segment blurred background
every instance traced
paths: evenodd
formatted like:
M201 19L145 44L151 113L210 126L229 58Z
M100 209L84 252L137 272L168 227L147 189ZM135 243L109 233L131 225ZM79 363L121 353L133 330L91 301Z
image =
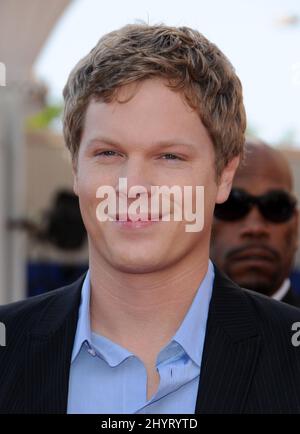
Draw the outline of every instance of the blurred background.
M300 197L300 0L185 0L139 0L113 0L106 2L99 0L0 0L0 304L14 301L50 290L73 281L87 268L87 241L79 210L78 201L72 192L72 172L68 153L64 146L61 126L62 90L70 71L77 61L91 49L102 35L127 23L143 21L153 24L163 22L170 25L186 25L197 29L218 45L232 62L243 84L248 123L248 135L257 137L284 151L294 172L296 195ZM297 254L293 276L295 288L299 287L300 253Z

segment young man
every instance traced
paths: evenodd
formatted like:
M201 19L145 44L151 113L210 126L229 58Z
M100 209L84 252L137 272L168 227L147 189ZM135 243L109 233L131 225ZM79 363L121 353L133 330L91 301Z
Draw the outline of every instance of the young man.
M293 191L293 181L291 171L287 162L282 154L277 150L260 141L246 141L245 159L234 177L233 186L229 199L225 203L216 205L215 217L212 234L211 256L216 265L234 281L241 286L261 293L281 301L300 307L300 297L292 291L289 278L298 244L298 213L297 204Z
M243 147L246 122L240 82L226 57L202 35L190 28L174 28L165 26L129 25L103 37L92 51L73 70L64 91L65 103L64 128L65 139L73 160L74 190L79 197L81 210L89 241L89 272L74 284L46 295L1 308L0 319L7 328L7 347L1 349L0 370L1 379L0 406L2 412L49 413L184 413L300 412L300 351L291 343L293 323L300 319L299 312L292 308L240 289L217 270L209 260L210 235L215 203L222 203L227 199ZM132 215L130 207L136 199L124 189L120 179L150 203L157 186L177 187L187 193L195 209L198 202L197 187L204 189L204 205L200 210L204 223L198 231L186 230L188 218L164 220L165 211L161 205L155 219L148 211ZM104 222L102 206L106 198L98 192L101 187L110 187L117 199L127 199L127 208L107 206L110 219ZM169 217L175 216L181 204L174 194L170 200Z

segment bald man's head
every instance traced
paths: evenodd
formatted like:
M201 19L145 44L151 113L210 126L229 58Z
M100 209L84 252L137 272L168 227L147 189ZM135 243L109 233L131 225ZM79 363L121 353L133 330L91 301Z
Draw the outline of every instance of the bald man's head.
M272 147L261 141L248 139L245 144L245 156L238 169L235 176L235 183L239 184L241 179L248 179L249 181L254 178L265 178L276 183L279 181L281 186L284 186L285 189L291 192L293 189L293 177L288 162L282 152Z
M293 180L290 168L287 161L281 152L260 141L248 140L245 147L245 157L235 175L231 197L243 197L245 202L233 202L229 200L227 206L230 211L237 210L240 215L235 219L230 216L226 221L215 217L212 235L211 256L218 266L235 281L241 286L270 295L276 292L290 273L297 247L298 231L298 210L292 207L289 215L288 210L289 199L292 198ZM267 203L267 213L263 213L264 209L252 204L259 198L260 203Z

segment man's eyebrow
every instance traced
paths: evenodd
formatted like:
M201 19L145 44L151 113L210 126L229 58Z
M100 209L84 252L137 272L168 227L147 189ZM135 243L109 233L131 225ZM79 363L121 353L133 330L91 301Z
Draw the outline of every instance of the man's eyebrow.
M163 140L153 143L153 147L158 148L162 148L173 147L177 146L180 147L184 147L189 149L193 149L197 148L197 144L195 143L190 142L186 140L171 139L169 140Z
M115 146L122 146L120 142L119 144L118 141L111 139L107 137L95 137L97 138L90 139L87 143L87 148L89 148L100 143Z
M151 147L152 150L163 148L173 147L178 146L187 148L191 150L194 150L200 145L186 140L172 138L168 139L161 140L154 142L152 142ZM103 136L99 136L88 141L87 148L91 147L98 144L104 144L118 147L123 149L124 145L117 140L107 137Z

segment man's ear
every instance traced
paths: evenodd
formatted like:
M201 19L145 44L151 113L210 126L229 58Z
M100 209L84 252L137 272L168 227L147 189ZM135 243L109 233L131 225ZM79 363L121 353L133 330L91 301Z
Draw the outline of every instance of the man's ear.
M218 182L216 201L216 203L222 203L226 201L229 195L231 188L234 176L237 169L240 161L240 157L236 156L231 160L223 170L223 171Z

